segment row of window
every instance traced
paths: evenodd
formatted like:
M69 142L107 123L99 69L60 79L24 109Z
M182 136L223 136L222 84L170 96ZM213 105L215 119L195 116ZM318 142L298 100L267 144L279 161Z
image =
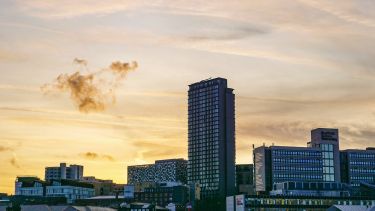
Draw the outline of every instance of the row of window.
M200 97L189 97L188 106L203 104L212 103L218 103L219 101L219 97L217 96L218 97L213 97L209 98L206 96L202 96Z
M323 176L323 180L329 182L330 181L334 181L334 174L324 174Z
M354 153L350 153L349 156L350 158L369 159L375 159L375 154L364 154Z
M190 148L189 146L189 154L190 154L195 157L199 153L200 156L205 155L212 155L210 156L215 157L217 156L219 152L219 148L217 144L213 145L211 145L205 144L207 145L201 144L192 144Z
M188 121L192 121L203 120L209 119L215 116L219 116L219 110L218 108L214 108L211 106L212 107L208 107L205 109L194 109L196 110L189 109Z
M218 109L219 107L219 101L217 101L215 97L215 99L209 99L209 98L205 100L200 101L202 102L193 103L189 104L188 107L188 111L193 111L197 109L201 110L199 111L205 110L212 111L214 109Z
M290 159L280 158L275 158L274 157L273 162L278 163L283 163L287 164L292 163L296 163L313 164L321 164L322 161L317 159L292 159L288 158Z
M351 176L350 179L352 180L367 181L374 181L374 179L375 181L374 176Z
M350 161L350 165L354 165L369 166L375 166L375 161L367 161L369 162L363 161Z
M325 159L333 159L333 152L322 152L322 158Z
M360 168L362 169L355 169L353 168L349 170L351 171L349 172L354 173L374 173L375 175L375 169L366 169Z
M188 127L188 132L192 132L193 130L191 129L198 128L204 128L205 130L210 129L218 129L219 127L219 122L217 121L207 120L209 121L200 122L196 123L198 122L188 122L190 123ZM201 126L203 127L198 127Z
M275 182L277 182L277 180L284 179L292 179L298 180L302 179L307 180L320 180L322 179L322 175L320 174L281 174L277 173L273 175Z
M273 170L292 171L303 171L303 172L307 171L312 172L310 171L315 171L322 172L322 168L320 167L307 167L303 166L299 167L289 166L275 166L274 165Z
M320 157L321 155L321 153L319 152L314 152L298 151L282 150L275 150L271 153L274 155L285 156L297 156L314 157Z
M322 150L323 151L333 152L333 144L320 144L320 147Z
M326 174L334 174L334 167L323 167L323 173Z
M193 94L205 92L210 91L218 91L219 85L213 85L220 82L218 81L216 81L212 80L214 81L209 81L204 83L200 83L195 85L191 87L190 86L191 90L189 90L189 94Z

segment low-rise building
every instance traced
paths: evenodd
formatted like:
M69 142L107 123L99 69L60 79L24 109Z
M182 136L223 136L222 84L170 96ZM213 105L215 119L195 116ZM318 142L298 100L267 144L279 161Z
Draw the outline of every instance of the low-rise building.
M44 192L46 184L47 183L43 181L38 178L39 177L33 176L20 176L16 178L15 185L15 195L32 196L43 196L45 195Z
M143 202L155 204L161 206L166 206L170 203L173 203L179 205L185 205L189 200L189 188L186 186L181 184L175 183L160 183L152 187L148 187L143 190L144 191L134 193L134 201L139 202Z
M106 180L98 179L92 176L86 176L81 179L82 182L88 183L92 184L95 190L95 196L115 195L116 195L115 191L114 190L114 184L112 180Z
M255 193L254 189L253 180L253 164L237 164L236 167L236 190L238 194L253 194Z
M132 166L128 166L127 170L127 174L128 184L133 184L137 183L150 182L156 183L163 182L180 182L186 185L187 179L187 161L184 159L169 159L165 160L159 160L155 161L155 164L138 165Z
M349 189L347 185L342 183L328 182L283 182L281 183L276 183L273 185L273 189L270 193L270 195L285 196L302 196L300 195L306 196L329 197L349 197L350 195Z
M375 197L341 197L303 196L278 196L256 195L245 195L241 203L243 210L303 210L326 211L330 207L334 205L358 205L370 207L375 206ZM232 201L239 196L233 196L227 197L227 201ZM237 203L232 203L231 206L232 207L236 206L236 211L242 210L241 209L237 209L238 205Z
M77 199L83 199L93 197L95 194L94 186L92 184L70 180L60 180L42 181L37 177L30 176L26 177L17 177L15 184L15 196L51 197L65 197L68 203L72 203Z
M69 180L52 180L50 185L46 187L46 196L55 197L60 197L62 196L67 198L67 202L69 203L73 203L76 199L84 199L89 198L94 196L95 194L94 186L93 185L88 183L80 182Z

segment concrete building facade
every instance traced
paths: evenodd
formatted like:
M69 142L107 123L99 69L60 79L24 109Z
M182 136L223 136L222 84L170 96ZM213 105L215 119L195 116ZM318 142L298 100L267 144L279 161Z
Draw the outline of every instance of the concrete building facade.
M67 166L66 163L60 163L60 166L56 167L46 167L45 170L45 179L46 181L62 179L77 180L78 180L82 179L84 167L80 165L73 165Z
M318 128L311 131L311 142L308 143L308 146L316 148L320 148L322 150L323 166L323 180L326 182L340 182L341 178L340 173L340 161L339 138L339 133L338 129L326 128Z

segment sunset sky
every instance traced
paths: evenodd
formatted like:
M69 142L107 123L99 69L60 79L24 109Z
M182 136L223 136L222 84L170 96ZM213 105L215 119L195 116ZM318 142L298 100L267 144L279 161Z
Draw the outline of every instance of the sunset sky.
M230 1L158 0L154 1L132 0L24 0L1 0L0 8L0 192L13 193L16 175L36 175L44 179L44 166L57 166L60 162L85 165L84 175L126 183L126 165L152 163L157 159L187 157L187 92L189 84L212 77L225 77L236 95L236 163L252 163L251 146L265 144L305 146L310 136L310 129L318 127L334 127L340 129L341 149L375 146L375 2L371 0L264 0L260 1L244 0ZM137 61L140 67L135 71L129 72L127 76L115 90L117 101L102 112L80 113L67 93L44 94L39 87L52 82L61 73L73 74L79 67L72 62L76 58L84 59L89 63L83 71L98 71L116 61L128 62Z

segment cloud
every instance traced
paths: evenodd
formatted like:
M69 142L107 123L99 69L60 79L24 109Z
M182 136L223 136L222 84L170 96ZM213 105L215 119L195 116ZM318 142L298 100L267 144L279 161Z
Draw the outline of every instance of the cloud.
M178 146L166 143L159 143L148 141L139 140L132 142L132 145L137 148L138 154L137 158L134 159L143 160L149 162L151 162L158 159L163 159L181 157L186 157L187 151L185 144Z
M0 152L11 151L15 150L14 149L10 147L2 146L0 146Z
M341 0L337 1L311 0L298 0L301 2L319 10L326 12L338 18L347 22L358 24L369 27L375 27L375 23L374 18L375 16L371 17L366 17L362 15L355 12L361 9L361 4L369 6L365 10L374 10L375 8L374 4L366 4L362 1L354 2L356 1Z
M53 91L67 92L70 93L71 98L81 112L85 113L94 112L100 112L105 110L108 105L114 104L116 98L114 94L115 89L116 89L129 72L135 70L138 66L137 62L125 63L118 61L111 63L109 67L98 71L86 74L83 74L79 71L72 74L60 74L53 84L46 84L41 87L42 91L46 94ZM87 61L82 59L75 58L73 62L77 64L81 67L87 67ZM102 76L106 73L109 74L110 80L107 81L105 76Z
M88 152L84 153L81 153L80 156L86 158L84 159L92 160L103 159L101 160L115 161L115 159L110 155L104 154L100 154L93 152Z
M22 61L28 58L27 57L25 54L12 50L2 49L1 49L0 50L0 61L5 62L17 62Z
M12 166L16 168L20 168L20 166L16 157L15 158L15 154L10 160L9 162Z
M37 17L51 19L71 18L86 15L104 15L113 13L125 10L135 5L134 1L112 0L103 1L97 0L83 0L79 1L69 0L51 1L37 0L17 0L17 4L21 11Z
M31 24L27 24L18 22L0 22L0 25L7 27L11 27L24 28L35 30L42 31L50 33L63 35L68 36L73 36L61 31L54 29L48 28L48 27Z

